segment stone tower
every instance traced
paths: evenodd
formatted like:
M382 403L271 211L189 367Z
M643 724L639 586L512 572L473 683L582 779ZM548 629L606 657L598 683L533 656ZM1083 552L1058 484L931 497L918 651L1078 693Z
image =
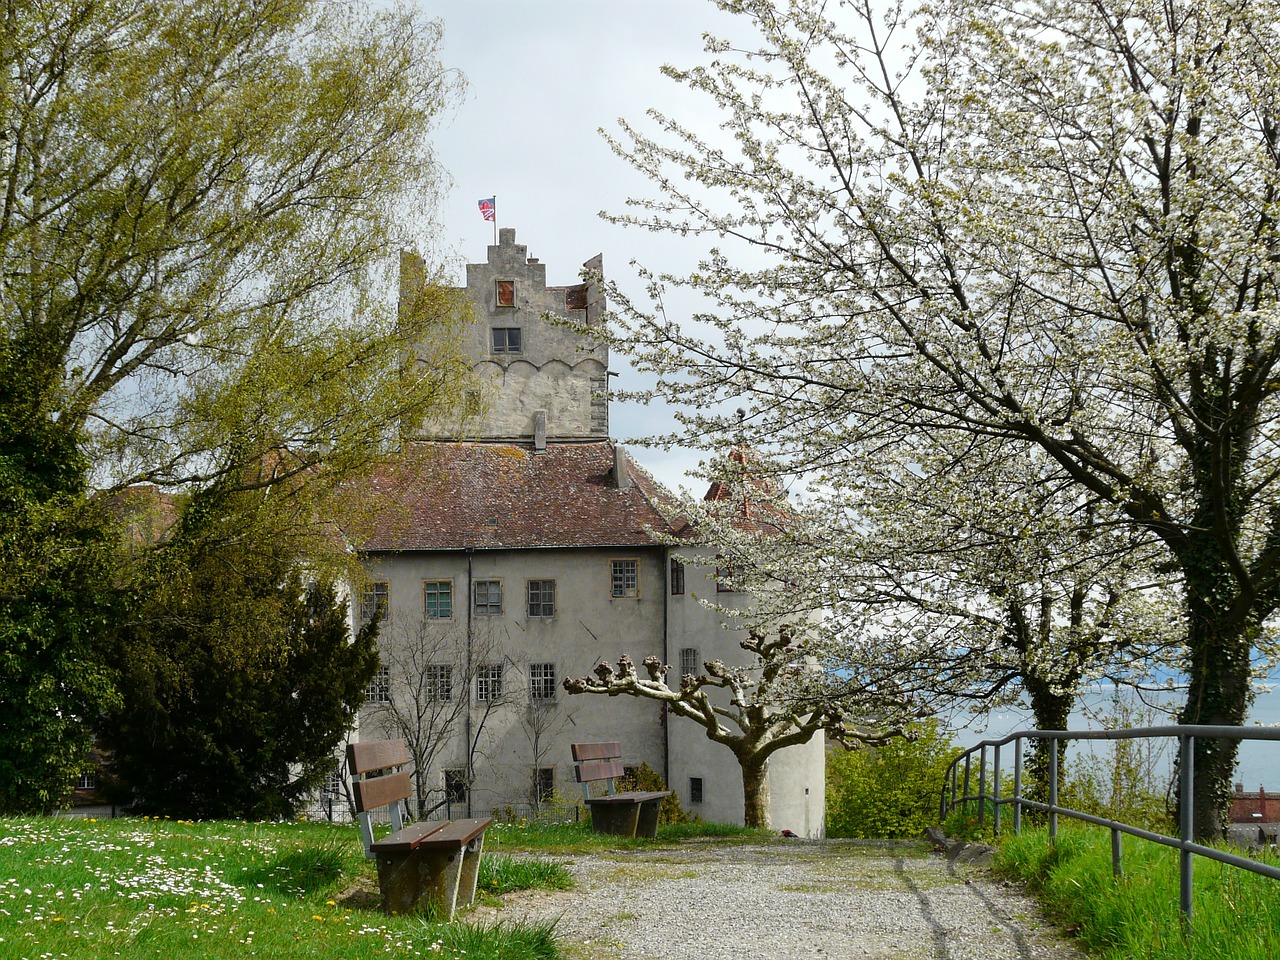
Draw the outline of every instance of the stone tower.
M549 441L598 440L608 439L608 347L550 320L555 317L589 325L600 323L605 307L604 293L597 279L565 286L547 286L545 265L528 255L526 245L516 243L514 228L501 228L498 244L487 247L487 262L467 264L465 290L473 306L475 322L465 333L465 347L482 386L473 417L457 428L432 424L430 431L435 437L534 442L536 450ZM401 262L401 297L421 273L420 259L406 252ZM584 269L599 277L603 258L599 255L584 263Z

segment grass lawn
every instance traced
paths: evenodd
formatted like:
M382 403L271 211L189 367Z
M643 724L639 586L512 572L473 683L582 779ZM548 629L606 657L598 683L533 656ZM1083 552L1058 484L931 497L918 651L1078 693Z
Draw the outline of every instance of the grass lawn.
M1075 933L1090 953L1106 960L1273 960L1280 955L1280 882L1199 857L1194 859L1193 920L1189 935L1184 931L1179 904L1178 851L1129 836L1123 839L1123 877L1113 878L1109 830L1075 824L1061 825L1056 845L1050 842L1046 829L1029 830L1001 841L994 866L998 871L1029 883L1044 904L1049 915Z
M451 924L437 924L417 916L385 917L378 909L375 869L363 856L355 826L312 823L187 822L153 819L86 820L39 818L0 819L0 958L62 958L269 958L353 960L389 956L507 960L554 960L558 955L551 925L480 925L468 922L465 913ZM528 865L525 859L487 853L481 867L479 888L494 894L530 886L565 886L568 873L552 864Z

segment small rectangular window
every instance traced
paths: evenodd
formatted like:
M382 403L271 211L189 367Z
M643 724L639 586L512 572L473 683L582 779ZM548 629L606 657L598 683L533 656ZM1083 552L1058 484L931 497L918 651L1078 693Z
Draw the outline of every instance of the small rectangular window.
M556 668L554 663L531 663L529 667L530 691L531 699L540 701L555 700L557 695L556 676Z
M685 592L685 568L684 564L674 557L670 559L670 591L672 595L683 595Z
M554 580L529 580L527 584L527 609L529 617L551 617L555 615L555 601L556 585Z
M691 777L689 780L689 797L690 803L704 803L703 777Z
M638 597L638 560L611 560L611 596L617 598Z
M468 788L466 772L464 769L444 770L444 787L447 800L453 803L465 803L467 799Z
M697 648L688 647L680 649L680 676L698 676L701 666L699 652Z
M361 596L360 613L360 627L365 626L377 616L384 616L387 610L389 599L389 584L384 581L375 581L367 584Z
M514 293L515 282L512 280L497 280L495 283L495 302L498 307L513 307L515 298Z
M77 780L75 789L82 790L95 790L97 785L96 778L96 772L92 771L87 771L80 774Z
M452 581L445 581L424 581L423 594L424 598L424 616L429 619L452 619Z
M474 583L474 611L477 616L497 616L502 614L502 585L500 580L481 580Z
M381 665L377 672L366 687L365 696L366 704L387 704L391 701L389 691L390 685L390 674L388 665Z
M428 701L435 702L452 702L452 665L446 664L428 664L424 670L424 693Z
M503 663L481 665L477 673L477 701L492 702L500 699L503 691Z
M492 353L508 355L522 353L522 342L521 329L517 327L493 327L492 332Z

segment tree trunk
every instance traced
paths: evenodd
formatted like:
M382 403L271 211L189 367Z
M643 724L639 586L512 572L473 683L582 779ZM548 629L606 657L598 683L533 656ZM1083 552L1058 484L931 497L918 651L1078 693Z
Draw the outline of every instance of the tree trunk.
M1252 696L1250 680L1250 654L1257 627L1233 625L1215 611L1207 598L1222 595L1209 592L1189 578L1187 603L1188 609L1189 684L1187 701L1178 718L1179 723L1238 726L1243 725ZM1196 738L1194 752L1193 822L1195 839L1203 843L1218 840L1225 835L1231 787L1238 753L1238 740ZM1179 794L1179 819L1183 799Z
M1024 687L1030 697L1036 728L1043 730L1068 730L1070 711L1075 699L1074 692L1057 692L1046 682L1028 673L1024 680ZM1037 740L1029 745L1027 774L1030 782L1027 792L1028 798L1045 804L1049 801L1049 780L1052 746L1050 740ZM1058 741L1057 770L1058 786L1061 791L1064 776L1067 741Z
M751 828L769 829L767 786L766 782L767 762L750 762L739 755L744 797L744 825Z

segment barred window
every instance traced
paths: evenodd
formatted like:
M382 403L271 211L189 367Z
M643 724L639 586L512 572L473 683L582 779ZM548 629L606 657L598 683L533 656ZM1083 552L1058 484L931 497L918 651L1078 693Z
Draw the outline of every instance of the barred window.
M366 704L388 704L390 700L390 674L388 665L381 665L377 672L366 687L365 696Z
M704 803L704 782L702 777L691 777L689 780L689 797L690 803Z
M426 696L429 701L446 702L452 701L452 665L446 664L427 664L424 673L424 687Z
M467 799L468 787L465 769L446 769L444 773L444 786L446 799L452 803L465 803Z
M496 616L502 614L502 583L498 580L481 580L474 583L474 611L477 616Z
M690 675L694 676L698 676L701 666L699 652L697 648L689 647L680 649L680 676Z
M532 700L555 700L557 695L556 678L556 668L554 663L531 663L529 666L530 696Z
M556 584L554 580L529 580L527 584L527 608L529 617L551 617L555 615L555 604Z
M360 627L365 626L377 616L385 615L389 600L389 584L385 581L375 581L367 584L361 596L360 613Z
M633 559L611 561L611 596L616 598L638 597L638 561Z
M501 698L503 690L503 663L481 665L477 674L477 701L494 701Z
M444 580L430 580L424 582L424 617L431 619L452 619L452 581Z

